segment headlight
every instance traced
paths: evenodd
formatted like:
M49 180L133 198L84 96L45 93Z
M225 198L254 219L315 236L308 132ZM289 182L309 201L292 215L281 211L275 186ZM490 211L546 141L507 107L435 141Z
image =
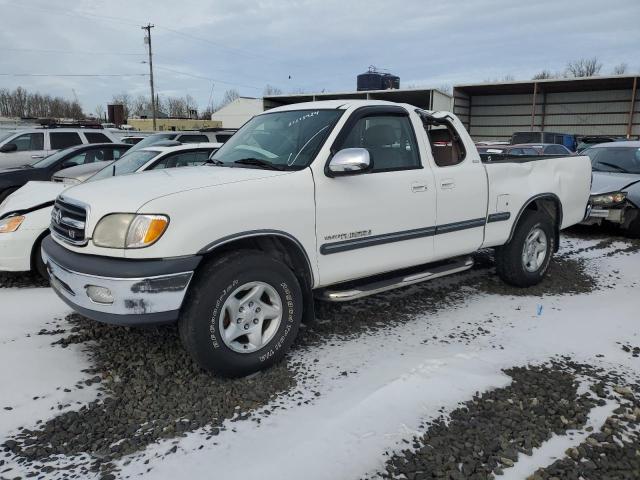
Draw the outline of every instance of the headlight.
M8 217L0 220L0 233L11 233L16 231L20 226L23 222L25 218L24 216L14 216Z
M615 192L611 193L598 195L592 195L590 198L592 204L604 206L609 205L616 205L624 202L627 196L627 192Z
M142 248L150 246L158 240L165 232L169 222L169 217L162 215L111 214L104 217L99 221L94 231L93 238L93 243L97 246L111 248Z

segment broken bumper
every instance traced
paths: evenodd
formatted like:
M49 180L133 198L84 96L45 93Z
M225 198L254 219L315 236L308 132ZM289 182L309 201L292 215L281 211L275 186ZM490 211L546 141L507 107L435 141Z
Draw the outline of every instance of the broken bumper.
M624 223L624 210L621 208L607 208L595 207L590 210L588 217L582 222L585 224L592 224L599 223L603 220L614 223L619 224Z
M194 271L200 261L198 256L174 259L132 260L84 255L67 250L50 238L43 241L42 258L48 270L52 287L59 297L80 314L100 322L122 325L143 325L169 323L176 321Z

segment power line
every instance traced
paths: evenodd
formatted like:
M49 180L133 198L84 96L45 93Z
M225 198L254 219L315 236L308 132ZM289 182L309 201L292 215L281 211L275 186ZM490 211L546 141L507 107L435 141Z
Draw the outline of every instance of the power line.
M148 74L141 73L133 74L62 74L40 73L0 73L0 76L25 77L128 77L147 76Z
M211 82L215 82L235 86L253 89L261 90L263 88L252 85L241 84L234 82L230 82L201 75L188 73L186 72L173 69L161 66L156 66L157 69L159 69L177 74L199 79L205 80Z
M24 48L15 48L1 47L0 51L15 51L24 52L45 53L68 54L95 55L104 55L127 56L138 56L147 55L144 53L138 53L116 52L100 52L88 51L68 50L46 49Z

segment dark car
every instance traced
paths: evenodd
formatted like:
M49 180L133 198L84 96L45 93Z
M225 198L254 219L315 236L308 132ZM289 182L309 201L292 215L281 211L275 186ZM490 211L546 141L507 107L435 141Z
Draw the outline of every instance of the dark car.
M499 145L478 146L477 149L482 154L496 154L514 156L529 156L552 155L561 155L566 156L573 155L573 153L563 145L555 144L533 144Z
M28 165L0 169L0 203L13 192L30 181L49 181L54 174L59 170L79 165L119 159L132 145L113 143L97 143L74 146L57 152L45 158Z

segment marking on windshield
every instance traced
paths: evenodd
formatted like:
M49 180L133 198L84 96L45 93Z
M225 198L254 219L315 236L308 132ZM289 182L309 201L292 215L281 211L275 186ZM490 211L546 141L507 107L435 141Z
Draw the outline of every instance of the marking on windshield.
M296 119L289 122L288 127L290 127L309 118L319 115L319 110L316 110L316 111L308 113Z

